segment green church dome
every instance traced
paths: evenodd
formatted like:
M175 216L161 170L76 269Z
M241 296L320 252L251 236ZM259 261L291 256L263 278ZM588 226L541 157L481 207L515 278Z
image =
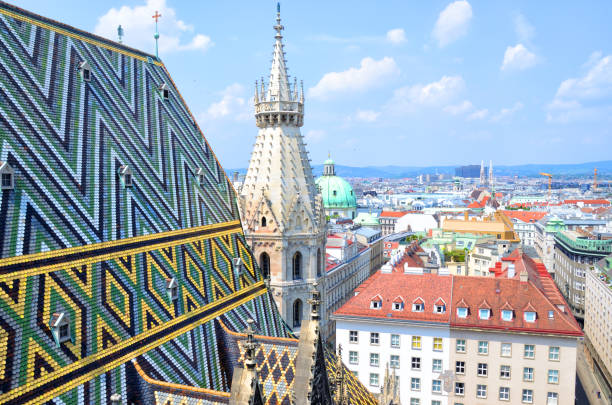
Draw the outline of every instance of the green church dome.
M356 209L356 199L351 185L344 179L335 175L335 170L334 161L329 157L324 163L324 174L316 180L316 184L320 189L322 196L324 207L327 209L351 208Z
M352 187L347 181L340 177L336 176L325 175L320 177L316 181L316 183L319 187L322 195L324 207L327 208L356 208L356 199Z

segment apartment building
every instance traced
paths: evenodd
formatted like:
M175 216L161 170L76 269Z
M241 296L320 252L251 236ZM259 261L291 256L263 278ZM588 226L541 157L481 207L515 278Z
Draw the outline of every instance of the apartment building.
M574 314L582 322L584 318L585 282L586 273L593 268L594 264L608 255L612 254L612 239L605 240L583 231L582 232L566 230L555 233L554 263L555 271L555 282L567 300Z
M545 218L535 223L535 249L547 269L554 279L555 277L554 250L556 233L562 230L567 230L564 221L557 217L553 217L549 219Z
M536 232L535 226L537 222L544 217L547 213L543 211L534 211L512 210L505 210L504 213L512 222L515 230L523 246L535 246Z
M355 290L357 294L331 316L336 322L336 342L342 346L343 361L373 393L379 393L386 366L393 370L399 381L401 403L413 405L518 404L573 404L576 369L576 343L582 332L544 266L519 252L506 258L513 263L494 277L445 276L418 271L399 259L391 269L379 271Z
M408 213L405 211L382 211L379 217L381 228L383 238L384 237L391 234L395 233L395 226L399 218L401 218Z
M585 279L586 284L584 329L586 344L593 358L599 366L595 371L601 371L600 379L603 380L601 386L608 391L606 397L610 397L612 393L612 255L597 262L591 271L587 271Z

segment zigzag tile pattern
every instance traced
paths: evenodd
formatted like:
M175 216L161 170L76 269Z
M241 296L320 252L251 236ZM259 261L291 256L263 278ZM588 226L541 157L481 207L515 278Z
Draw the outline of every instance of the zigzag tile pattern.
M136 357L161 381L219 391L228 391L227 368L233 365L220 352L217 327L212 320L220 316L235 330L243 330L247 318L254 318L261 334L284 337L290 335L264 287L261 276L242 233L233 189L163 65L154 57L0 2L0 160L14 168L15 188L1 191L0 208L0 403L35 403L76 404L106 403L113 392L132 399L142 397L155 402L154 395L128 360ZM49 322L55 313L68 315L71 340L57 345ZM178 299L173 299L166 286L169 279L175 279L179 287ZM91 81L85 81L79 67L85 61L91 68ZM132 186L127 186L121 172L126 165L132 173ZM232 265L232 258L242 257L243 269L237 272ZM163 83L170 87L168 100L158 89Z

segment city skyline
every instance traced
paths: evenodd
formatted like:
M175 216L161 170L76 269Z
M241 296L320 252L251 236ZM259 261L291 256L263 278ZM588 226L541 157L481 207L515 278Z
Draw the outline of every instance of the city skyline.
M337 162L348 166L393 165L427 166L432 163L422 152L407 156L406 151L437 150L436 165L457 165L478 162L485 156L500 165L532 163L573 163L604 160L611 145L608 115L612 107L612 56L606 40L611 30L605 19L612 6L600 1L588 8L568 2L555 3L555 10L526 2L507 4L459 1L440 1L424 4L314 3L303 4L288 2L281 3L289 73L304 81L307 116L303 130L313 164L322 163L330 150ZM106 2L83 8L68 0L62 7L26 0L15 4L115 40L117 24L123 25L124 43L154 54L154 11L159 10L160 56L173 75L225 169L246 167L256 132L252 107L253 81L268 73L273 42L274 1L256 5L246 2L220 4L178 3L163 0ZM371 154L372 143L383 146L385 154Z

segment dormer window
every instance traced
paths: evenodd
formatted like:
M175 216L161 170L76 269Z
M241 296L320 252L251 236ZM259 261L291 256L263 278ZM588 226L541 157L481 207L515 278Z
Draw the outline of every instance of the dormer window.
M536 312L528 311L524 313L524 320L527 322L535 322L536 318Z
M460 318L466 318L468 315L468 308L466 307L461 307L457 308L457 316Z
M236 257L232 259L233 264L233 268L235 273L239 276L241 276L243 272L243 262L241 258L240 257Z
M491 310L487 308L483 308L479 309L479 318L483 320L488 320L490 317Z
M445 310L446 306L444 300L441 299L443 298L438 298L434 304L434 310L433 308L434 313L438 313L440 314L445 313Z
M84 61L79 64L79 70L82 77L84 81L89 82L91 81L91 69L89 65L86 61Z
M166 287L168 295L171 301L174 301L178 299L178 283L175 278L171 278L166 280Z
M119 173L119 174L122 180L124 187L132 187L133 182L132 173L131 169L126 165L120 166Z
M158 88L164 100L168 100L170 95L170 91L169 87L166 83L162 83Z
M69 341L71 341L70 324L69 316L65 313L61 312L62 313L54 313L50 321L50 328L52 332L54 338L58 346L62 343Z
M549 310L548 313L548 319L554 319L554 312L553 310Z
M373 309L381 309L382 307L382 297L379 295L377 295L371 299L370 304L370 308Z
M393 302L392 307L393 310L399 311L403 310L404 306L404 302L402 298L401 297L397 297Z
M415 312L423 312L424 310L424 301L420 298L419 298L413 302L412 307L412 311Z
M10 165L6 162L0 161L0 174L1 190L10 190L14 188L14 172Z
M196 176L199 184L201 185L199 186L204 186L205 184L205 178L204 169L202 168L198 168L196 172Z
M502 310L501 313L501 317L503 321L512 321L513 317L513 311L511 310Z

